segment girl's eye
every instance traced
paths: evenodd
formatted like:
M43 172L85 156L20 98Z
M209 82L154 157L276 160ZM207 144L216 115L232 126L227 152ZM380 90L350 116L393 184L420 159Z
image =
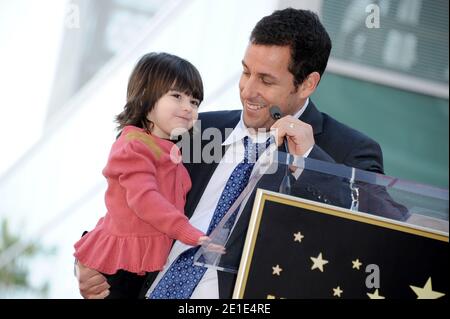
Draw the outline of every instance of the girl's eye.
M191 104L197 107L198 107L200 103L198 102L200 101L195 100L191 100Z
M182 98L181 97L181 96L182 95L176 93L172 94L172 96L178 99Z

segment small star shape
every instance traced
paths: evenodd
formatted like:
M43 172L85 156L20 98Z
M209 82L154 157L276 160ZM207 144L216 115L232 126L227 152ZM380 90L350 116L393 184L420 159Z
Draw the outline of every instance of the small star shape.
M301 233L302 232L298 232L293 234L294 236L294 242L296 241L301 242L304 237Z
M324 265L328 263L328 261L323 259L322 257L322 253L320 253L317 258L313 257L310 257L310 258L313 262L313 264L311 270L318 269L322 272L324 271L323 268Z
M276 266L272 267L273 271L274 272L271 274L276 275L280 276L281 275L281 271L284 270L277 264Z
M343 293L343 289L342 291L339 285L338 287L334 288L333 289L333 296L336 296L340 298L342 293Z
M352 269L355 269L360 270L360 266L363 264L358 260L360 259L355 259L357 260L352 261Z
M371 299L385 299L385 297L380 295L379 294L379 290L377 289L373 292L375 293L369 294L371 293L367 293L367 296Z
M432 284L431 277L429 277L426 283L423 288L418 287L410 285L410 288L416 293L417 297L417 299L437 299L445 295L445 294L440 292L434 291L432 289Z

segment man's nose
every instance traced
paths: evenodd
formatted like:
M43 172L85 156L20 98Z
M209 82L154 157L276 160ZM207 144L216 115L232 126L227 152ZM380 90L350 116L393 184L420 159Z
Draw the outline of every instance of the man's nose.
M257 96L257 87L255 82L252 77L249 78L244 80L241 84L241 94L244 99L249 99L254 97Z

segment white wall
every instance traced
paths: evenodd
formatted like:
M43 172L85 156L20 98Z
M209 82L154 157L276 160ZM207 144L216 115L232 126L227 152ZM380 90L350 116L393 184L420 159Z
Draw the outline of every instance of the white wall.
M56 1L46 0L42 1L22 0L17 1L0 1L0 112L2 119L0 127L0 145L2 149L0 160L0 176L15 162L18 156L25 153L28 148L40 138L52 82L56 66L58 51L63 30L66 1ZM51 7L51 14L48 13Z
M191 1L174 1L159 14L147 30L143 30L143 38L135 46L112 61L71 101L67 111L53 119L45 134L26 155L25 159L0 179L0 217L5 215L13 221L13 225L25 238L36 238L49 246L57 246L58 254L35 262L31 278L37 283L47 278L51 283L50 298L79 298L77 287L72 270L72 246L84 230L92 228L99 217L104 214L103 195L105 185L101 172L105 164L109 148L115 137L113 117L119 113L124 104L127 80L134 64L141 55L150 51L164 51L182 56L197 66L204 79L205 89L205 101L201 107L201 111L240 108L238 89L238 79L241 68L241 62L251 29L262 16L269 14L277 7L277 1L239 0L195 0ZM36 118L36 126L44 120L42 114ZM9 132L10 136L22 126L16 125ZM51 83L49 78L42 78L42 82Z

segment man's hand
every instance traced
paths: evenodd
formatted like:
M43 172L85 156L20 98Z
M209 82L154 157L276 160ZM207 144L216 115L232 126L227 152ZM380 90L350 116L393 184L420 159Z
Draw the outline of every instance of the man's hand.
M288 115L278 120L272 125L271 130L277 130L276 139L277 146L283 143L284 136L286 137L288 142L289 153L300 156L304 156L315 144L312 126L295 118L290 115Z
M92 269L85 266L78 261L76 265L76 270L80 293L85 299L103 299L109 295L109 289L110 285L107 283L106 279L102 274L97 271Z

